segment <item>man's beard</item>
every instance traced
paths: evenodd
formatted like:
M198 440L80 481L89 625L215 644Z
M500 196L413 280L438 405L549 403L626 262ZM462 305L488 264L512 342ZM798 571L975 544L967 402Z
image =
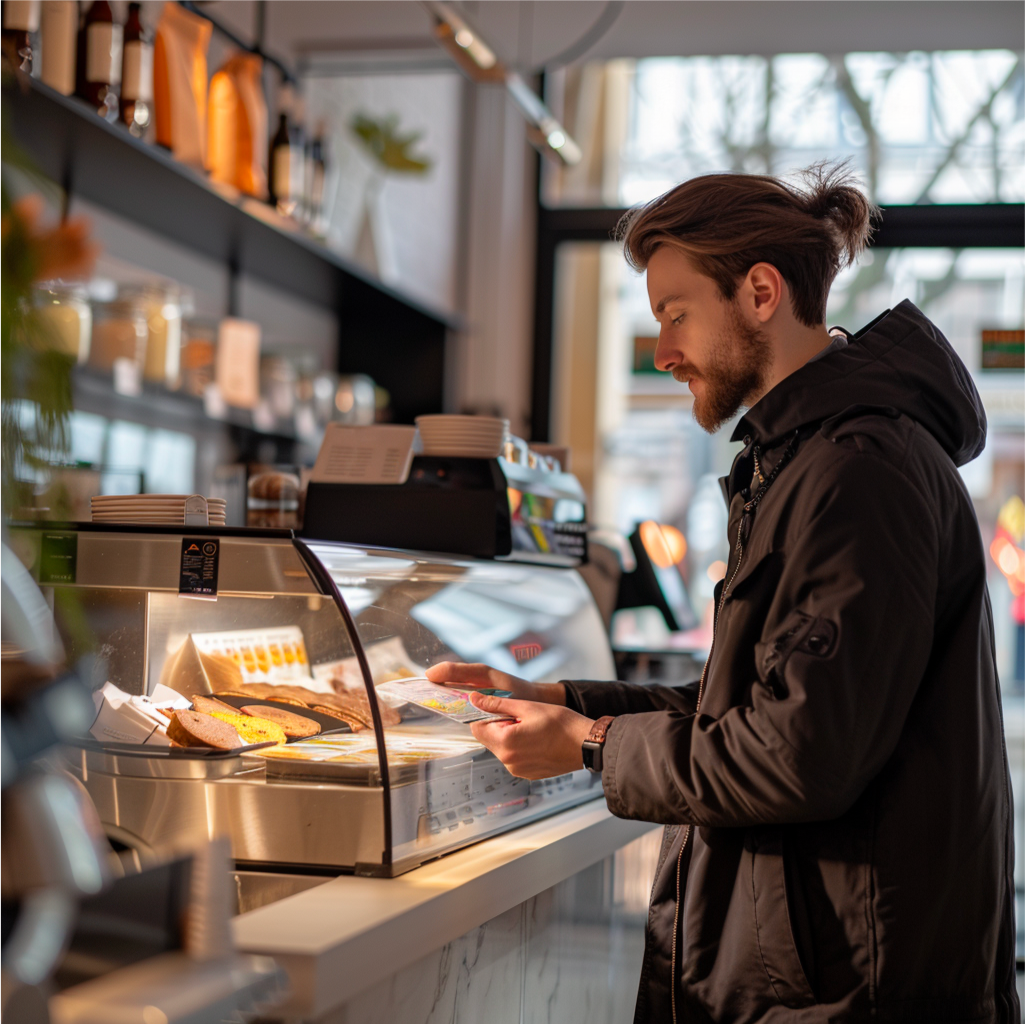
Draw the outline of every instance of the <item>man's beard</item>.
M764 332L744 321L735 305L731 303L727 327L711 347L706 365L699 373L688 363L673 369L673 377L684 383L693 378L698 377L705 385L703 396L694 396L693 414L697 423L708 433L714 433L735 415L749 396L760 394L764 381L772 362L771 344Z

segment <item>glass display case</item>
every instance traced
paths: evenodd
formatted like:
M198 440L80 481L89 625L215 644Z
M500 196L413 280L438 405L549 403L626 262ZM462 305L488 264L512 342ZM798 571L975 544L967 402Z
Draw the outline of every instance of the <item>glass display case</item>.
M474 738L469 726L403 697L428 666L444 660L484 662L528 679L613 678L613 660L600 616L582 579L570 568L438 556L299 539L287 531L83 525L12 530L11 543L47 594L71 663L89 667L94 690L109 682L130 695L146 695L162 684L186 696L213 695L235 707L279 706L321 724L318 734L265 748L219 751L128 743L97 730L69 754L75 770L89 791L113 842L139 852L203 837L229 834L238 865L395 875L453 849L602 794L600 777L583 771L535 782L514 777ZM207 553L199 579L192 557L197 551Z

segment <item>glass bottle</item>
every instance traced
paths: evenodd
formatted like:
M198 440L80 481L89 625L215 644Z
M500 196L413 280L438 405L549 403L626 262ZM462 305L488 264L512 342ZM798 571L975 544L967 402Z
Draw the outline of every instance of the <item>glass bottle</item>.
M128 8L128 15L124 30L124 37L119 114L121 122L127 126L132 135L141 137L150 123L153 94L153 47L149 35L144 31L141 20L141 3L131 2Z
M3 6L2 33L0 37L4 59L10 66L27 74L31 74L33 69L34 49L34 36L39 27L40 13L40 0L5 0Z
M323 229L322 223L323 217L324 187L326 174L326 159L325 130L323 122L320 122L314 135L307 145L305 218L311 227L320 234Z
M76 47L79 19L78 0L46 0L42 7L41 22L41 78L44 83L63 95L68 96L75 92L76 82Z
M109 121L116 120L118 113L118 101L117 88L120 80L122 44L122 27L114 22L112 10L108 0L94 0L85 16L79 38L79 54L81 65L79 80L79 95L94 107L99 115Z
M277 207L278 211L286 215L295 215L303 197L303 184L305 160L302 129L294 119L293 96L290 88L282 88L281 106L277 130L271 140L268 167L268 185L271 204Z

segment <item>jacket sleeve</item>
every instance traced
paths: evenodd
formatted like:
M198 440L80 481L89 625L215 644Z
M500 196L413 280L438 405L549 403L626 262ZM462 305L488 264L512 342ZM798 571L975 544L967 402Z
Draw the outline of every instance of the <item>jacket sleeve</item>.
M842 457L804 492L801 504L810 511L789 528L784 567L755 656L756 673L746 705L731 707L721 718L680 712L650 712L616 718L607 737L603 778L609 808L618 816L649 821L723 827L833 819L847 811L894 752L911 704L926 669L932 645L938 570L939 534L934 513L917 488L884 459L865 451ZM707 686L716 687L714 652Z
M675 687L655 684L647 685L638 685L621 682L577 681L562 681L566 689L566 704L572 709L594 719L607 715L617 716L655 711L672 710L690 715L696 711L698 682Z

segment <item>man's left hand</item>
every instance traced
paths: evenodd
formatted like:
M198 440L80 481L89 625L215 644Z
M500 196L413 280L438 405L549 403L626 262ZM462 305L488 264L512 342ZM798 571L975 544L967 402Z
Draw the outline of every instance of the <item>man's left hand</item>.
M595 721L563 706L473 693L471 697L472 704L484 711L513 716L516 720L471 724L471 729L477 740L494 753L514 776L529 779L541 779L565 774L582 768L582 745Z

